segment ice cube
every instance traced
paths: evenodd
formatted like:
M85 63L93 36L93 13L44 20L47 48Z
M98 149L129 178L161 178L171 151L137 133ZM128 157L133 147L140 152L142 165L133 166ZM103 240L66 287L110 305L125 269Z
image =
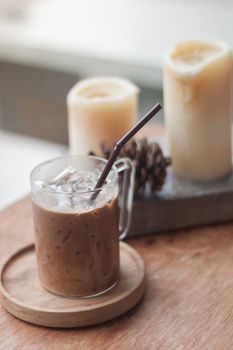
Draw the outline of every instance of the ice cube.
M48 183L50 186L53 185L57 185L57 186L62 183L69 180L71 177L72 176L76 173L76 169L74 167L70 166L69 166L64 169L58 174L53 178L48 181Z
M73 202L73 197L69 195L63 194L65 195L59 195L58 209L64 211L69 211L73 209L74 209Z
M58 200L55 194L51 192L48 192L40 191L36 193L36 198L38 202L44 204L42 205L48 208L52 208L57 206L58 202Z
M64 193L68 193L68 194L73 192L73 188L71 183L69 182L63 182L63 183L57 186L56 187L56 191L62 193L60 192Z

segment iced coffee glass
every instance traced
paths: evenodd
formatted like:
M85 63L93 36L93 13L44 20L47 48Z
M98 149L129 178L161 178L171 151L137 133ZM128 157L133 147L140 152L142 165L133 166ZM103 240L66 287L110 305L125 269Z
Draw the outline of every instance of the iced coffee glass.
M98 179L106 163L105 159L89 156L67 156L54 159L41 164L34 168L30 176L35 235L35 244L39 279L43 287L51 292L64 297L81 297L94 296L107 291L116 285L119 278L119 240L125 237L129 229L132 204L134 171L131 161L126 158L117 161L112 168L102 188L94 189ZM93 195L97 190L98 194L95 199Z

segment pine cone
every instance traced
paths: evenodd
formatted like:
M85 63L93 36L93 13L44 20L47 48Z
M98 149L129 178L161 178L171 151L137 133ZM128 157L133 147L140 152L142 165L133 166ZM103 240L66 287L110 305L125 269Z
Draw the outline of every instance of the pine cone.
M119 157L127 157L131 159L134 163L136 172L135 177L135 194L145 191L144 190L147 183L150 186L151 190L155 192L160 191L165 181L166 176L167 172L166 169L171 163L170 158L164 157L161 149L158 143L154 142L150 143L149 144L146 138L142 138L144 139L138 140L134 139L128 142L122 149ZM102 144L101 146L104 156L108 159L113 149L105 144Z

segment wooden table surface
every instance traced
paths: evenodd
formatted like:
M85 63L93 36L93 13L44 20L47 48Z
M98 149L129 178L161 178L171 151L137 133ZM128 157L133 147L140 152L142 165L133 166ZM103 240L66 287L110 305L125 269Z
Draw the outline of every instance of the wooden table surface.
M0 349L8 350L15 349L109 349L164 349L168 350L191 349L205 349L218 350L233 349L233 223L223 225L169 233L163 233L135 239L128 240L129 244L136 248L145 260L147 275L147 288L143 300L132 310L126 314L116 319L97 326L69 330L51 329L36 326L25 323L8 314L4 309L0 307ZM0 264L16 249L33 241L33 234L30 199L26 198L1 212L0 217Z

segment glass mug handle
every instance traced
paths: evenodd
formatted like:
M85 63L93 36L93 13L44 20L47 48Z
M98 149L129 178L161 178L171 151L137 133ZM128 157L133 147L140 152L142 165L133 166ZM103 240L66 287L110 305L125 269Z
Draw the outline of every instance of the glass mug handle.
M127 235L129 231L131 221L132 207L133 203L134 187L135 169L132 161L128 158L121 158L114 163L114 167L115 166L119 175L122 173L122 181L120 181L119 188L118 202L119 206L119 224L120 240L123 240Z

